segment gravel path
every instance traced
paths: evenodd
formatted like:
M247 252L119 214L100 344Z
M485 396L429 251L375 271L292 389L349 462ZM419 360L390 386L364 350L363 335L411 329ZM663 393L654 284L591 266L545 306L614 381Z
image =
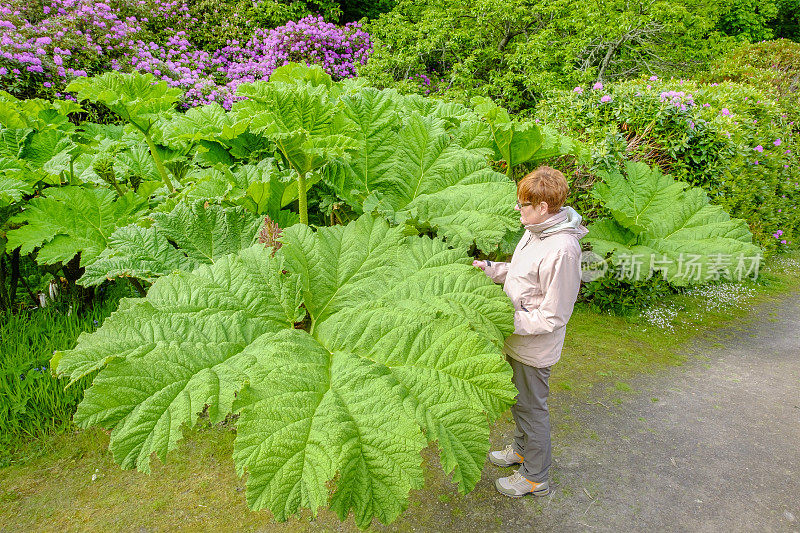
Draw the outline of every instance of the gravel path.
M429 485L427 501L392 525L379 529L394 531L703 531L753 531L800 532L800 293L752 311L763 315L747 327L722 329L699 340L686 351L687 363L629 380L633 393L596 387L590 399L568 405L579 430L566 433L560 424L559 405L553 405L554 459L551 475L553 491L549 497L505 498L494 491L494 479L512 472L486 463L481 481L470 495L452 500L431 501L448 488ZM497 442L508 440L513 429L512 423L500 423L494 435ZM621 403L595 399L608 397L622 398Z
M756 311L765 315L744 330L719 330L720 339L706 339L692 348L687 363L651 376L643 376L629 383L638 392L626 396L620 405L583 404L571 409L581 427L580 435L595 434L578 442L562 444L553 473L567 497L541 505L541 514L521 522L518 517L507 524L563 531L800 531L800 293L778 303L777 308L763 307Z

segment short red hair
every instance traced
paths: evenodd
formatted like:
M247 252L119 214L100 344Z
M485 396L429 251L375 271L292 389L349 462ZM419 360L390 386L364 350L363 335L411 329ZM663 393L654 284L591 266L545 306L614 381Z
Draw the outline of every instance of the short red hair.
M563 173L548 166L541 166L525 176L518 184L518 200L522 203L529 203L536 205L543 201L547 203L549 213L555 213L563 206L569 193L569 186Z

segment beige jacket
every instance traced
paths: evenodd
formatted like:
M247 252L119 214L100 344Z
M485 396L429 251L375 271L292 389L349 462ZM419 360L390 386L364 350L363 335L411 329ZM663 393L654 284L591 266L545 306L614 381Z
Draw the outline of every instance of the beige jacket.
M581 252L579 241L588 231L581 223L582 217L570 207L562 207L560 211L540 224L526 226L526 230L516 248L510 262L491 262L484 271L495 283L503 283L504 290L512 301L515 311L514 322L515 332L506 339L503 352L522 363L536 367L547 367L559 361L565 337L566 325L573 311L581 280L580 260Z

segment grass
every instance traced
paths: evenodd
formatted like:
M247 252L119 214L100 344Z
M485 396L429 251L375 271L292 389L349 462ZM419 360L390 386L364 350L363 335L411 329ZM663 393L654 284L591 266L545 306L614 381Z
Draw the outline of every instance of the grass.
M20 456L20 452L27 448L29 453L40 446L29 447L28 441L63 430L71 426L71 417L83 394L83 390L90 382L90 378L85 379L65 391L66 380L53 378L48 365L54 351L73 347L79 334L84 331L93 331L116 307L121 293L118 289L112 291L101 303L80 313L71 311L79 306L66 301L57 306L19 313L0 315L0 337L4 340L0 346L0 414L0 465Z
M12 465L0 469L0 531L15 531L56 529L66 531L143 529L148 530L219 531L356 531L352 518L342 524L333 513L322 509L315 519L308 510L278 525L267 511L252 512L246 508L245 479L237 477L231 456L234 434L228 427L211 427L201 422L198 427L184 430L185 439L164 464L154 459L150 475L119 469L108 450L108 433L102 430L71 431L30 442L40 453L20 452ZM640 318L626 318L595 314L578 306L569 325L564 354L553 372L551 384L555 446L580 429L569 414L584 401L595 398L598 384L615 396L629 396L630 382L637 375L684 363L686 349L700 334L707 343L725 344L725 338L716 336L721 328L744 327L759 316L750 312L753 306L780 298L800 286L800 263L793 267L800 253L772 263L743 305L736 307L716 307L703 296L676 295L667 303L680 308L669 330L647 324ZM519 501L497 498L491 476L485 475L473 492L463 497L441 471L436 453L432 446L423 451L426 483L424 489L412 491L409 509L389 529L375 522L373 529L407 531L418 530L479 529L494 530L512 526L503 519L520 513ZM491 436L497 445L511 426L508 413L497 424ZM583 492L565 486L552 503L557 506L558 498L582 497ZM547 502L524 501L526 512L538 512ZM619 398L611 398L609 405L623 401ZM587 433L584 438L599 438ZM595 487L586 487L592 495ZM557 470L552 479L557 484Z

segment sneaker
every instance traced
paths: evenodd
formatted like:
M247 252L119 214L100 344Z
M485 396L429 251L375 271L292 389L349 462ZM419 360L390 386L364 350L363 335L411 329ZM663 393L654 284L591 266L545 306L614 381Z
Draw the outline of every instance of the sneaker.
M497 466L505 467L522 464L524 458L513 450L513 445L507 445L502 451L493 451L489 453L489 458L490 462Z
M516 471L512 476L497 479L495 483L496 489L503 495L514 498L519 498L531 493L537 496L546 496L549 492L549 484L547 480L537 483L530 481Z

